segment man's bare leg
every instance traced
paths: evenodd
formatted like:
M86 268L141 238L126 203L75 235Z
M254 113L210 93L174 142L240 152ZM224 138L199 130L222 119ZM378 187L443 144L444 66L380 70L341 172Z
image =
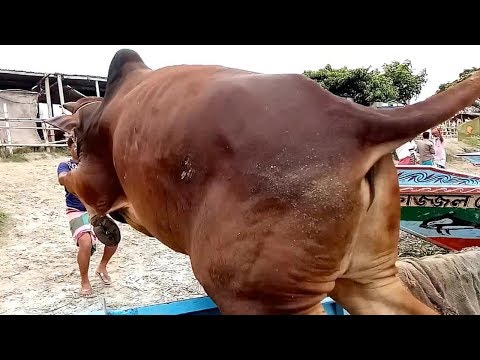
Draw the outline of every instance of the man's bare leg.
M83 234L78 240L78 247L77 260L80 272L81 278L81 289L80 294L83 296L90 296L94 293L90 283L88 273L91 255L92 247L92 240L89 234Z
M101 279L104 283L106 285L110 285L111 283L111 279L108 273L107 268L108 263L117 250L118 246L105 246L102 258L97 268L96 273Z

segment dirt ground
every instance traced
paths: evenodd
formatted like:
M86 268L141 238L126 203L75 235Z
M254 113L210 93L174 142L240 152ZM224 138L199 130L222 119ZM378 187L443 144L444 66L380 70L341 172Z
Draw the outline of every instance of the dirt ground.
M174 252L156 240L146 237L125 225L119 224L123 237L118 249L112 260L108 269L113 281L111 287L104 287L94 271L101 258L104 246L100 243L92 259L90 270L91 283L96 296L88 299L79 297L79 272L76 260L76 248L73 243L64 211L64 189L57 183L56 170L59 161L67 158L40 153L27 155L29 162L0 162L0 209L9 216L0 237L0 314L71 314L102 309L102 297L109 308L127 308L180 300L205 295L204 291L194 277L188 257Z
M149 305L201 296L206 294L193 275L188 257L174 252L157 240L146 237L125 225L119 224L123 237L118 250L110 262L109 271L114 283L109 287L104 287L94 272L104 250L101 242L91 260L90 275L95 297L86 299L78 297L79 283L79 272L76 260L76 248L73 243L64 211L64 191L57 181L56 169L59 162L68 157L58 154L32 153L23 155L29 161L13 162L0 161L0 212L6 213L6 222L0 232L0 314L72 314L100 310L104 298L108 307L114 309ZM425 256L448 251L401 231L400 256ZM452 159L449 163L449 167L463 172L480 174L480 168L476 168L465 161ZM463 152L462 146L450 140L449 153Z

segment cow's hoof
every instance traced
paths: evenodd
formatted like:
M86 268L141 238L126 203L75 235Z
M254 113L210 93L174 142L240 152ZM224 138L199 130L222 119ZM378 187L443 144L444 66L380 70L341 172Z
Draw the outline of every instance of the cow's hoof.
M105 216L105 217L98 218L92 223L94 232L97 237L104 245L109 247L118 245L121 239L121 233L119 228L115 222L109 217Z

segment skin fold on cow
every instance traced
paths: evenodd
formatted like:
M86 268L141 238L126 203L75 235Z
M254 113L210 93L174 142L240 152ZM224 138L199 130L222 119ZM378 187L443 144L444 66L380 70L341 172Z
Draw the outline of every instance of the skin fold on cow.
M76 135L80 166L67 175L64 184L87 204L94 220L116 211L134 228L189 256L195 276L223 314L326 314L320 302L329 295L353 314L438 314L414 297L398 279L396 266L400 219L399 186L391 151L423 131L441 123L480 97L480 72L460 83L421 102L388 112L356 104L328 92L312 80L297 74L262 74L219 66L181 65L152 70L132 50L119 50L110 63L105 98L86 98L64 106L73 114L53 118L47 122Z

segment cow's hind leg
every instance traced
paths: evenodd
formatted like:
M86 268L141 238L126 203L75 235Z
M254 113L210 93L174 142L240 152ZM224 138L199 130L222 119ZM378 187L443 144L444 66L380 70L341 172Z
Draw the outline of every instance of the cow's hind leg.
M439 315L439 313L424 304L412 295L398 277L393 277L387 282L375 281L368 284L355 280L345 279L341 279L337 282L337 286L331 296L348 311L351 315Z
M344 223L341 216L331 217L326 225L318 215L319 210L299 196L299 203L294 207L282 197L269 194L263 196L239 198L237 194L232 192L231 184L219 183L205 197L205 206L199 209L193 227L195 236L188 249L194 274L206 292L213 300L224 314L325 314L321 301L326 298L335 286L335 281L345 267L347 254L351 246L349 241L340 241L335 237L339 231L345 238L350 228L337 230L335 225ZM339 207L330 204L332 210Z
M324 282L316 283L302 281L298 282L291 280L279 271L280 265L273 262L266 264L266 268L249 271L245 268L245 263L241 263L237 266L233 265L233 260L227 261L217 258L212 252L208 261L200 261L194 254L191 258L193 271L206 292L217 305L222 314L229 315L327 315L321 301L326 298L335 285L334 281L330 280ZM237 258L244 258L245 253L237 252Z
M335 280L315 281L310 277L303 279L295 279L288 276L286 270L288 265L282 267L284 271L280 271L280 264L273 262L266 262L266 267L248 271L244 263L240 263L238 267L230 265L234 261L225 261L216 259L215 254L211 253L209 261L198 261L195 255L191 257L194 274L210 298L215 302L222 314L229 315L327 315L322 302L335 287ZM243 258L241 252L236 258Z
M295 303L294 301L286 302L282 304L274 300L267 299L268 297L264 298L260 295L258 299L248 299L237 297L223 296L214 292L210 296L215 302L223 315L327 315L321 301L314 300L311 305L306 306L300 303ZM326 294L321 298L326 298Z
M229 300L229 304L219 305L219 309L222 315L327 315L327 314L322 304L320 303L307 309L286 311L274 311L273 312L271 308L267 308L262 301L240 301L233 299Z
M335 287L330 296L340 303L352 314L437 314L434 310L417 300L408 290L398 277L395 264L398 254L398 250L400 210L398 176L390 154L375 163L370 179L372 202L365 217L361 222L350 265L346 273L336 280Z

